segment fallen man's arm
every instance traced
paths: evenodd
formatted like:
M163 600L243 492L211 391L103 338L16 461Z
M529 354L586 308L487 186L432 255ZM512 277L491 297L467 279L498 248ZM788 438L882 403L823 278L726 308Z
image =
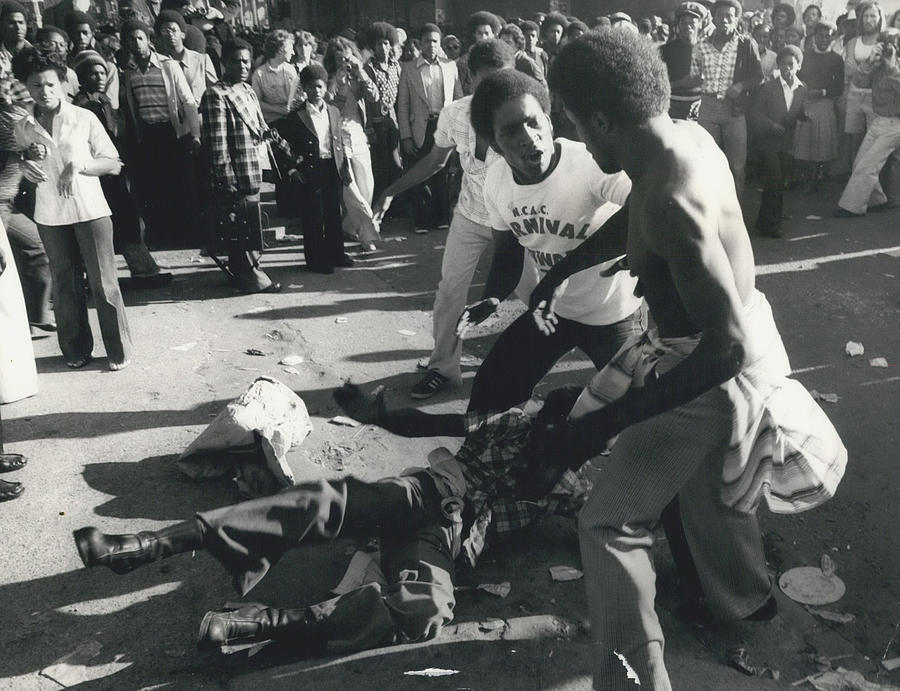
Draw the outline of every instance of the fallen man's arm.
M379 387L371 394L366 394L356 385L347 383L333 393L336 402L350 417L365 424L377 425L397 435L406 437L465 436L464 419L462 414L430 414L411 407L391 409L386 406L384 399L384 387Z

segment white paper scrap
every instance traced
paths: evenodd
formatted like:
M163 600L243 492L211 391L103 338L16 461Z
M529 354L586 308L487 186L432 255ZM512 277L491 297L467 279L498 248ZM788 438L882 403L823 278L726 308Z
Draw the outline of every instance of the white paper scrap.
M404 672L404 676L440 677L454 675L459 673L459 671L455 670L436 668L427 668L422 670L413 670Z
M865 351L863 344L856 342L852 341L848 341L845 347L846 354L852 357L863 355Z

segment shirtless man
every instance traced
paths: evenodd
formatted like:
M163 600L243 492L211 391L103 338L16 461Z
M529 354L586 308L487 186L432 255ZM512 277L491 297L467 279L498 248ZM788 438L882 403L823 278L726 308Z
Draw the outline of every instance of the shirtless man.
M663 635L654 608L655 580L651 554L652 528L664 506L679 493L682 516L710 609L722 618L739 618L772 609L771 588L755 513L742 513L722 504L722 467L736 427L732 412L742 403L744 379L754 377L773 383L789 374L789 364L764 295L756 291L753 255L727 160L709 134L692 122L673 122L667 114L670 92L665 66L652 44L628 32L593 33L565 47L550 68L549 82L563 100L567 114L600 168L607 173L626 172L634 184L628 205L627 263L658 327L627 345L584 391L571 416L575 418L563 448L575 458L595 455L618 435L610 457L601 465L604 482L595 488L579 518L579 533L594 643L595 689L632 689L619 655L624 657L640 678L641 688L671 689L663 658ZM621 391L607 391L611 369L632 375ZM553 321L552 313L539 311L534 316ZM544 295L550 295L553 287L541 286Z

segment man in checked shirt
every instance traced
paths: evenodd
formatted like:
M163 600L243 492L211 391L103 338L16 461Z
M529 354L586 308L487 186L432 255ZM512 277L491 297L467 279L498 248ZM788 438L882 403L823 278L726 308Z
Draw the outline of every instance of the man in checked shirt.
M198 643L201 648L225 648L273 640L285 642L306 654L337 653L433 638L453 619L455 562L458 557L473 567L487 541L526 526L541 515L558 514L575 516L591 489L587 464L575 472L546 461L560 455L548 446L581 390L568 388L554 390L534 419L515 407L505 412L432 415L413 408L390 409L385 405L382 389L369 396L349 383L335 392L335 399L349 415L366 424L377 424L402 437L455 436L466 437L455 456L443 447L429 453L429 467L406 470L402 475L368 483L352 478L301 484L270 496L203 513L161 531L109 536L89 526L73 534L85 566L104 565L121 574L176 553L206 549L232 574L234 587L244 596L290 548L343 537L380 537L381 565L388 586L370 583L328 601L295 609L279 609L250 604L235 611L208 612L202 621Z
M763 77L757 45L752 38L739 32L738 23L742 15L742 4L737 0L717 0L713 6L712 15L714 31L708 38L697 43L693 48L690 78L683 83L682 87L701 86L701 95L698 122L708 131L725 154L734 179L739 203L743 197L747 151L747 130L744 108L747 93L762 82Z
M266 125L255 93L247 82L252 64L252 49L244 40L236 39L222 47L223 77L221 82L209 86L203 95L200 106L203 145L208 156L212 199L207 209L234 209L236 216L248 219L259 216L259 195L263 168L271 168L269 141L273 144L271 153L278 156L280 167L286 170L291 167L290 150L286 143ZM274 281L259 268L257 254L232 243L229 249L228 273L243 293L275 293L281 291L281 284Z

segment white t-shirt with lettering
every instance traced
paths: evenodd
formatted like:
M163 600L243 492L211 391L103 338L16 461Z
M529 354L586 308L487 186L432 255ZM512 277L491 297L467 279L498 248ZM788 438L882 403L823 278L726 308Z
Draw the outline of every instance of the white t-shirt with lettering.
M547 178L537 184L523 185L515 182L512 170L503 158L490 165L485 179L484 198L492 229L513 232L526 251L524 271L517 290L520 298L527 303L530 293L549 269L596 232L603 232L601 226L624 205L631 190L631 182L625 173L603 174L584 144L560 138L561 156L556 168ZM620 271L610 277L602 277L601 272L615 260L572 274L564 294L557 302L556 312L561 317L589 325L607 325L622 320L637 310L642 301L634 295L637 280L626 272Z

